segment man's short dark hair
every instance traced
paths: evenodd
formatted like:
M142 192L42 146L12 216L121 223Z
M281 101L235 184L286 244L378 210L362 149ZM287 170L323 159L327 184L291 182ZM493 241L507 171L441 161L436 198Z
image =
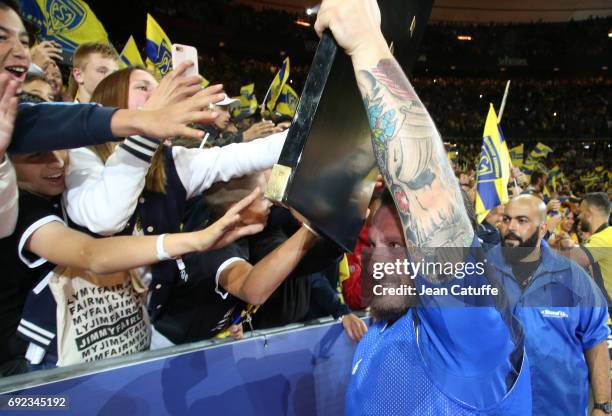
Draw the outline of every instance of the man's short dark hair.
M11 9L20 15L21 13L21 9L20 4L18 0L0 0L0 9Z
M611 211L611 206L610 201L607 194L603 192L593 192L585 195L584 200L588 206L594 208L605 216L609 216Z
M530 185L535 185L539 182L540 178L545 178L545 174L543 172L535 171L531 174L530 181Z

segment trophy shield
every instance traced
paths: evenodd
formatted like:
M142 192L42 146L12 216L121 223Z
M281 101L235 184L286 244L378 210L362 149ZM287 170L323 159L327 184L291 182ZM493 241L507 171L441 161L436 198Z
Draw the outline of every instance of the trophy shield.
M369 121L357 83L350 57L338 46L330 32L326 30L319 43L293 121L277 164L273 167L266 191L266 197L275 202L293 209L303 216L318 233L333 241L348 252L352 252L363 224L378 174L378 170L372 147ZM407 2L398 0L380 1L383 32L393 45L394 52L405 71L409 73L417 57L417 49L434 1Z

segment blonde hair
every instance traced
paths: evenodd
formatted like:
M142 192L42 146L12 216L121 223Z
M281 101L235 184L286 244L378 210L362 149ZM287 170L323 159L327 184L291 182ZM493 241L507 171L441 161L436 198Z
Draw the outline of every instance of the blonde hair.
M134 70L147 70L141 67L129 67L117 71L104 78L98 85L92 95L91 101L104 105L125 109L128 107L129 84L131 75ZM146 178L145 189L154 192L165 193L167 182L165 167L166 162L164 151L164 145L160 145L154 153ZM92 151L105 163L115 149L117 143L106 143L87 147Z
M93 42L81 44L75 51L72 57L72 67L75 67L84 70L89 62L89 56L95 53L99 54L104 58L111 58L119 64L120 60L119 56L113 46L107 43ZM74 99L78 90L78 85L71 71L68 82L68 94Z

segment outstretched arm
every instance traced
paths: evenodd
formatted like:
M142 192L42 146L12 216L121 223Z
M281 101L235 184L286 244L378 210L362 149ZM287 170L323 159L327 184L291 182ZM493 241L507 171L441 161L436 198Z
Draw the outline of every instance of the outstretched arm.
M245 261L234 262L224 270L219 277L219 283L226 291L250 304L257 305L262 305L292 272L316 241L317 237L305 227L301 227L287 240L253 266Z
M401 68L390 52L380 29L380 13L375 0L325 0L321 7L315 27L319 34L329 28L337 41L351 57L372 129L372 143L378 164L392 195L401 218L407 244L419 247L466 247L471 244L474 233L465 210L459 187L444 149L443 143L433 121Z
M192 252L219 248L247 235L257 233L263 230L263 223L243 224L241 212L257 199L261 197L261 189L257 189L230 208L224 216L206 228L197 232L169 234L158 243L158 236L121 236L96 239L88 235L69 228L58 221L51 221L35 230L27 239L24 245L26 250L57 265L80 268L101 274L111 273L148 265L159 262L157 245L161 244L163 251L173 258ZM56 244L61 240L63 244Z

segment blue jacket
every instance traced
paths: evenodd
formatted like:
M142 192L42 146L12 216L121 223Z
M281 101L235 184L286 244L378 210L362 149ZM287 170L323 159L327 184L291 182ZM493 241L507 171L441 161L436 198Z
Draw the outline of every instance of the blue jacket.
M526 338L525 342L532 380L533 415L587 415L589 391L588 369L584 352L605 341L609 331L607 324L608 314L605 298L590 276L576 263L552 251L546 243L542 241L542 260L529 284L523 291L513 275L511 268L505 261L499 244L488 253L489 260L498 273L515 314L523 326Z
M27 153L76 148L98 144L120 139L114 137L111 128L111 119L117 108L104 107L91 103L86 104L66 103L44 103L38 104L20 103L18 109L12 141L8 149L9 153Z

